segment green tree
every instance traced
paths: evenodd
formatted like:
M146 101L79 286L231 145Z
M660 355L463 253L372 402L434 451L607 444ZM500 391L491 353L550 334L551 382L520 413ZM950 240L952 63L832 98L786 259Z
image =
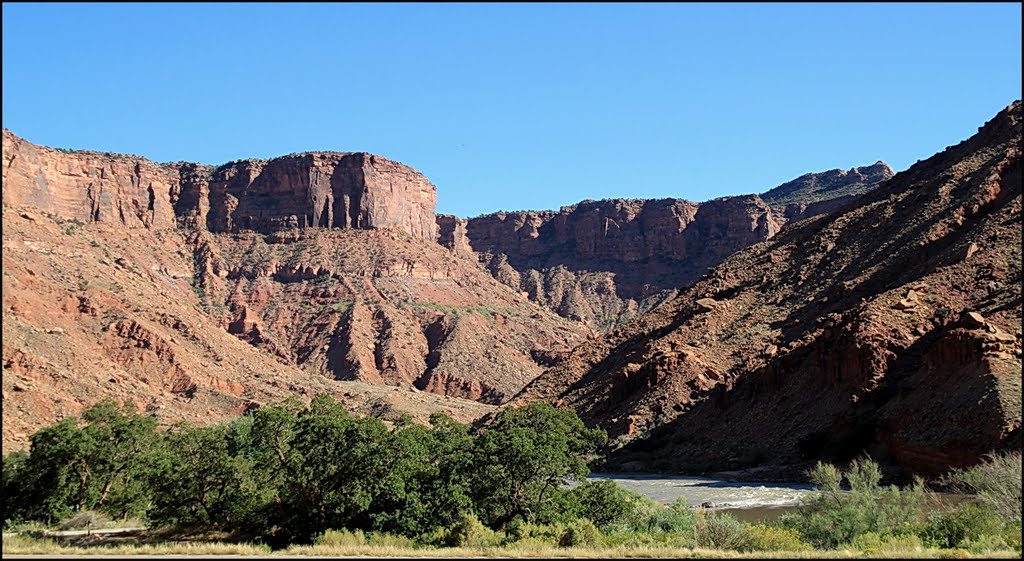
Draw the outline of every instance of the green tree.
M223 425L201 428L179 426L164 437L164 451L161 455L151 483L154 491L153 507L149 518L159 525L186 525L220 528L246 527L258 511L271 501L273 490L262 487L253 479L253 462L244 456L230 454L228 437L229 427Z
M379 482L369 513L372 529L415 537L435 528L450 526L471 511L472 502L468 494L472 438L468 434L466 427L442 415L433 415L430 428L415 424L406 419L398 423L387 436L385 475Z
M294 428L281 497L287 531L292 540L306 542L328 529L349 528L365 528L369 526L368 511L382 480L388 477L384 470L388 462L386 443L387 430L381 421L373 418L360 419L350 416L341 404L326 396L316 396L308 409L300 414Z
M139 414L133 404L127 402L120 406L109 398L83 412L81 420L85 424L79 428L79 419L69 418L38 431L32 436L29 455L23 460L16 479L18 488L15 494L20 502L20 513L25 519L55 522L77 511L98 510L115 517L143 514L150 500L150 494L146 482L156 435L154 419Z
M155 418L139 414L134 404L126 401L120 408L113 400L107 399L86 410L82 415L82 419L86 424L82 430L82 448L76 470L84 484L90 488L87 499L79 501L78 509L100 510L116 517L143 514L151 498L147 482L148 471L152 463L152 455L157 439Z
M28 519L31 515L29 510L32 500L31 494L35 486L33 474L26 468L29 458L27 451L18 451L3 456L2 465L3 479L2 488L4 499L4 511L3 518L5 527L12 523L16 523Z
M547 521L558 517L558 497L570 479L581 480L588 474L587 459L607 438L602 429L588 429L574 412L556 409L550 405L538 402L519 408L504 409L476 440L474 452L474 503L478 514L483 522L494 528L502 528L518 517L527 522Z

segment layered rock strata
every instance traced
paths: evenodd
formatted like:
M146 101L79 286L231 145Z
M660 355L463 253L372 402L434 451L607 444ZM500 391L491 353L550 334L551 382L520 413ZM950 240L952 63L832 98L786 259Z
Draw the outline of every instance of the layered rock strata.
M889 166L880 161L871 166L806 175L760 195L727 197L702 203L674 199L586 201L554 211L500 212L466 220L439 215L440 243L462 256L472 251L494 277L563 316L600 328L609 328L671 296L671 291L692 282L736 251L771 238L786 224L836 210L893 176Z

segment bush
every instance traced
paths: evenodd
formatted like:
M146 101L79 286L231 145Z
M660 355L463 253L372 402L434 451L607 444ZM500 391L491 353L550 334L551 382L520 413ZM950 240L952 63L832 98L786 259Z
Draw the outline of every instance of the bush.
M993 507L985 505L966 504L952 511L935 513L928 517L926 524L921 532L921 536L926 544L931 547L947 548L962 547L966 544L977 540L983 537L1002 534L1006 525Z
M1006 521L1020 523L1022 514L1022 456L1020 451L1005 454L989 456L983 463L965 470L955 470L944 479L948 483L964 492L978 495L978 499L994 508Z
M567 525L559 539L558 544L561 547L569 547L592 546L597 545L601 540L601 533L593 522L587 519L577 519Z
M973 539L965 540L960 546L975 554L984 554L1011 549L1004 538L998 535L991 535L985 534Z
M344 529L340 530L328 530L316 538L314 542L317 545L341 547L360 546L366 544L366 538L362 531L357 529L353 531Z
M696 516L691 508L687 504L684 499L679 499L677 502L667 507L652 501L640 504L629 523L629 529L647 533L676 533L687 534L692 536L696 525Z
M557 545L559 539L564 531L564 525L560 524L539 524L527 523L518 517L511 522L506 531L506 542L511 543L528 542L526 541L542 543L551 546Z
M922 482L918 479L910 489L901 490L893 486L887 488L880 485L881 473L877 464L867 458L853 461L848 472L842 473L834 466L820 463L807 474L818 489L816 496L794 514L784 516L780 523L796 530L815 547L827 549L850 543L859 535L867 533L911 534L923 521L923 507L925 496ZM845 493L840 486L845 475L851 490Z
M697 528L697 545L705 548L743 551L751 549L751 537L744 523L727 514L708 514L698 521Z
M497 546L501 541L501 535L483 525L474 514L465 515L449 530L446 541L448 546L459 547L490 547Z
M804 542L797 531L790 528L760 524L755 524L746 528L750 539L749 548L754 551L803 551L812 549L810 545Z
M1015 550L1020 554L1022 547L1022 529L1020 524L1008 524L1004 531L1003 536L1008 545L1008 547Z
M384 532L372 532L366 538L366 544L370 546L398 548L414 548L416 545L412 539L404 536L396 535Z
M920 538L915 535L880 535L873 532L858 535L850 544L853 549L868 552L899 552L920 551L924 547Z
M602 531L607 531L615 526L624 524L634 517L640 506L645 500L643 496L622 487L613 481L609 480L587 481L564 493L563 500L565 504L564 508L571 518L585 518L591 521Z
M104 513L91 510L84 510L66 519L59 524L58 528L61 530L83 530L107 528L111 527L112 519Z

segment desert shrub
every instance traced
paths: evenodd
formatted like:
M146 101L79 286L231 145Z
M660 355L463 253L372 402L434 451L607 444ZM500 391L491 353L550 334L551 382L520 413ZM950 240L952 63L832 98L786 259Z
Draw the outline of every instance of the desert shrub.
M959 545L974 554L984 555L983 554L1009 550L1011 548L1003 537L998 535L983 534L975 538L966 540Z
M578 519L567 524L557 543L561 547L569 547L592 546L597 545L601 540L601 534L596 525L588 519Z
M1022 529L1020 524L1008 524L1005 529L1002 535L1008 546L1010 548L1020 553L1022 548Z
M969 503L951 511L934 513L929 516L925 525L920 534L925 543L932 547L947 548L964 547L963 544L977 540L983 536L999 535L1004 532L1005 525L998 513L993 507L986 505L977 505Z
M922 482L918 479L911 488L901 490L894 486L884 487L880 485L881 473L877 464L867 458L853 461L848 472L843 473L834 466L820 463L807 474L817 488L817 494L795 513L783 517L780 521L784 526L797 530L804 539L816 547L826 549L850 543L858 536L865 533L888 534L900 534L913 533L924 521L923 507L925 496ZM844 475L851 489L845 493L841 487Z
M624 488L610 480L584 482L563 494L563 508L569 519L586 518L604 532L614 527L626 524L634 517L644 500L643 496Z
M396 535L384 532L374 532L366 535L366 544L370 546L393 548L412 548L416 547L416 543L411 538L404 536Z
M564 524L537 524L524 522L521 518L516 518L509 525L506 530L506 541L510 543L530 541L537 542L541 542L551 546L557 545L558 541L564 530Z
M750 539L749 548L754 551L802 551L812 549L810 545L803 541L799 533L794 529L777 526L772 526L761 524L755 524L746 528Z
M365 545L367 540L363 532L359 529L352 531L344 529L341 530L327 530L313 541L317 545L340 547L358 546Z
M447 534L447 545L455 547L488 547L497 546L501 541L501 534L487 528L475 515L467 514L457 521Z
M642 502L630 521L629 529L636 531L650 533L676 533L693 535L696 524L696 516L693 510L687 504L684 499L679 499L677 502L667 507L652 501Z
M514 551L542 551L557 546L566 526L562 524L538 524L526 523L517 518L506 529L506 537L502 545Z
M698 546L706 548L742 551L750 549L751 545L751 538L747 529L747 525L728 514L714 513L703 516L698 522L696 536Z
M635 507L624 520L610 526L603 533L605 546L651 546L692 547L696 545L696 515L682 498L668 507L644 497L639 497L635 502Z
M849 545L854 549L867 552L900 552L919 551L924 547L920 538L915 535L882 535L872 532L868 532L855 537Z
M61 530L82 530L106 528L111 527L112 521L110 517L104 513L91 510L86 510L77 513L61 522L57 527Z
M965 492L975 494L980 501L991 506L1007 521L1020 523L1022 514L1022 456L1020 451L1010 453L991 455L983 463L965 470L955 470L944 479L947 483Z
M438 547L447 546L448 542L448 537L450 532L450 528L442 527L438 527L421 534L417 537L417 541L421 544L428 546L434 546Z

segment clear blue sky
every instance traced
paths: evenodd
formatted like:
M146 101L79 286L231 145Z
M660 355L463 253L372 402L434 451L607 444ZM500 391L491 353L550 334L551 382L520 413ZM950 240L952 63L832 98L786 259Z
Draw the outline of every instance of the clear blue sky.
M794 5L698 4L420 4L35 5L3 3L3 126L31 141L52 146L134 153L159 161L189 160L209 163L311 150L368 151L410 164L438 185L438 211L468 216L499 210L555 208L584 199L678 197L696 200L765 190L806 172L870 164L881 158L900 170L972 135L983 122L1021 95L1021 4Z

